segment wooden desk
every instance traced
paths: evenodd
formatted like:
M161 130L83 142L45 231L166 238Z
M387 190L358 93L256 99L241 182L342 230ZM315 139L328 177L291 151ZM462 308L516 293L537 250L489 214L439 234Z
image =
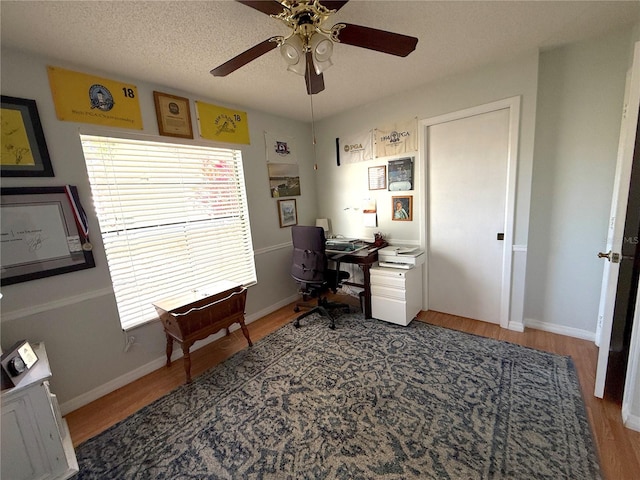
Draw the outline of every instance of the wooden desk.
M364 312L365 318L372 318L371 296L370 275L370 267L378 261L378 248L372 247L352 253L342 253L329 255L328 259L342 263L355 264L359 266L363 272L363 284L347 281L343 281L342 284L364 288Z
M189 350L195 341L203 339L225 327L228 335L230 324L239 323L249 346L253 346L244 319L244 310L246 302L247 289L230 281L222 281L201 289L178 295L153 303L163 324L167 342L166 346L167 366L171 365L171 358L174 340L181 344L183 352L183 360L187 383L191 381L190 369L191 363Z

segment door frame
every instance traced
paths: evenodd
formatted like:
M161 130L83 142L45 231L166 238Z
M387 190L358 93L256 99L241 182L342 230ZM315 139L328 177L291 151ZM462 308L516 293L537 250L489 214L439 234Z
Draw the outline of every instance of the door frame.
M425 251L428 251L427 238L427 230L430 226L430 220L428 214L427 201L429 194L427 187L427 177L429 173L428 144L428 127L439 124L505 109L509 109L509 127L506 192L504 220L505 229L504 234L502 260L500 312L500 326L508 329L511 321L510 315L513 261L513 249L517 176L521 96L516 96L508 98L426 119L420 120L419 127L420 163L423 167L424 173L416 177L420 183L421 190L424 194L419 206L420 210L420 217L425 219L425 228L420 228L420 244L425 246ZM423 308L428 311L429 305L428 292L429 270L428 254L424 270L424 289ZM520 330L523 322L515 320L514 329Z

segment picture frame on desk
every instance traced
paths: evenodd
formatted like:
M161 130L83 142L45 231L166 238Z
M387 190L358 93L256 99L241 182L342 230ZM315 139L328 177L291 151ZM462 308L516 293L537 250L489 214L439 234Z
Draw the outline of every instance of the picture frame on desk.
M297 208L295 199L286 199L282 200L278 200L278 212L280 228L282 228L297 225L298 222L297 217Z
M37 107L35 100L12 97L1 95L2 132L0 162L0 175L4 177L55 177L53 170Z

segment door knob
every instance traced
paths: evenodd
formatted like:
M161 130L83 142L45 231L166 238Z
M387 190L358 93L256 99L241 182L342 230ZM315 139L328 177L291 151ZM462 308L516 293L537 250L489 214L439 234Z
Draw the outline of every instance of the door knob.
M610 249L610 251L606 253L600 252L597 254L598 258L605 258L609 261L613 263L619 263L620 261L620 254L616 253L613 253Z

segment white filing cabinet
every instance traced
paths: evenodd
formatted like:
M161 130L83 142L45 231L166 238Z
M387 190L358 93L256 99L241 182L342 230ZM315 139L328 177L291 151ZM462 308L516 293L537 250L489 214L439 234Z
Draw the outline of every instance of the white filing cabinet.
M44 344L32 344L38 360L16 386L1 393L1 423L2 427L1 444L1 478L9 480L32 480L67 479L78 473L78 465L66 421L61 416L55 395L50 392L48 379L52 378Z
M422 264L409 269L392 268L376 266L370 269L371 276L370 278L372 298L372 316L377 319L405 326L422 310Z

